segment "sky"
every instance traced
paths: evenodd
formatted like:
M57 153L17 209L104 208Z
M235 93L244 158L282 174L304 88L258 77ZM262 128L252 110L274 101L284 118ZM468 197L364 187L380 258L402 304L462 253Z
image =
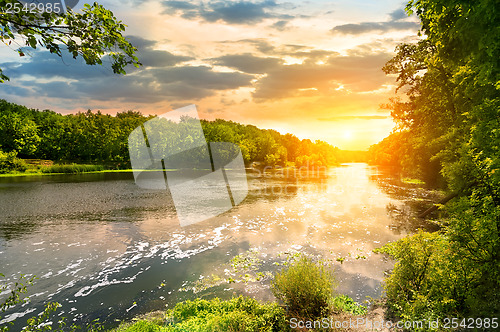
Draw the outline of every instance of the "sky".
M127 27L125 34L139 51L138 56L143 65L140 69L128 68L126 76L113 74L109 64L102 66L86 66L81 59L73 60L70 55L64 55L62 59L43 50L26 50L24 58L18 56L15 45L0 45L0 66L12 81L0 85L0 98L36 109L49 109L65 114L92 109L112 114L132 109L147 114L160 114L187 105L196 104L201 118L209 120L219 118L293 134L300 138L320 139L342 149L363 150L387 136L394 127L389 111L379 106L395 95L395 77L385 75L381 68L393 56L396 44L418 40L419 23L417 17L408 17L404 11L405 2L395 0L351 0L315 1L239 0L235 1L207 0L182 1L124 0L105 0L99 2L114 13ZM81 1L73 10L79 10L85 2Z

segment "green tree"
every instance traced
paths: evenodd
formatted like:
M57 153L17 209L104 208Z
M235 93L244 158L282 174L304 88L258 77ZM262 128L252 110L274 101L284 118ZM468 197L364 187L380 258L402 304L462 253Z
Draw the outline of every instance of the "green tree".
M82 12L77 13L69 10L65 13L47 12L36 12L19 10L15 8L22 8L22 4L16 0L0 0L0 40L7 45L16 44L20 46L17 50L20 56L24 56L22 45L35 49L40 46L59 56L66 51L75 58L81 56L88 65L102 64L104 56L110 59L114 73L125 74L125 67L130 64L138 67L140 63L135 55L136 48L129 43L122 34L126 26L114 16L112 12L95 2L91 5L85 4ZM10 79L0 70L0 83Z
M119 113L115 116L89 111L75 114L63 115L48 110L40 111L0 100L0 137L3 150L9 154L4 156L5 165L11 165L17 154L26 157L64 162L84 162L109 164L119 168L130 168L128 137L133 130L153 117L130 111ZM272 130L263 130L251 125L244 125L229 121L219 119L214 121L201 121L206 140L210 142L231 142L240 146L244 160L247 165L255 161L261 162L267 165L285 165L289 161L293 161L290 156L300 156L300 153L309 152L301 160L309 161L310 166L328 166L337 163L338 149L322 141L301 140L290 134L284 135ZM179 142L192 139L190 129L194 124L186 119L179 124L169 123L170 126L181 126L173 130L168 130L162 134L171 142ZM202 156L186 155L186 162L192 163L193 158L202 161ZM8 166L4 171L10 171L13 167Z
M38 134L38 128L35 122L29 118L25 118L21 114L15 113L5 113L0 116L0 142L2 142L2 147L5 151L9 152L13 151L23 156L28 157L32 156L37 149L40 142L40 138Z
M389 107L393 116L406 136L403 149L394 152L402 161L419 169L423 176L442 175L450 191L459 192L459 196L445 207L448 216L441 233L432 237L435 249L427 256L424 245L412 245L401 240L397 246L405 250L391 252L399 261L392 280L399 280L408 286L408 291L402 290L400 286L392 287L389 279L390 297L397 302L406 296L408 306L395 309L407 319L432 315L445 316L495 316L500 310L500 131L500 14L497 1L489 0L468 1L464 0L411 0L407 7L408 12L414 12L420 18L425 39L416 44L398 46L396 55L383 69L388 73L397 74L400 87L405 89L405 100L392 100ZM432 258L432 268L420 269L426 282L416 285L409 283L413 278L406 273L413 270L412 266L428 256ZM444 285L442 290L436 290L435 285Z

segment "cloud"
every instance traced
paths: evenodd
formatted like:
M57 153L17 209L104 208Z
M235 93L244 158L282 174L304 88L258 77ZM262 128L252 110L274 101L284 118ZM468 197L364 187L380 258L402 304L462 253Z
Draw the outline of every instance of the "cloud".
M194 59L193 57L185 56L181 56L175 55L169 52L160 50L150 50L148 51L140 51L137 55L143 65L147 67L160 67L173 66L180 63Z
M181 17L188 19L200 18L208 22L214 22L221 21L230 24L251 24L258 23L269 18L277 18L283 20L291 19L293 16L275 13L272 9L276 9L281 6L273 0L265 0L261 2L256 2L245 0L238 1L214 1L193 3L185 1L167 1L161 2L165 8L164 14L174 14L181 13Z
M194 59L193 57L177 55L175 55L167 51L154 49L154 46L158 43L155 41L148 40L138 36L127 36L127 39L138 49L137 56L142 64L146 67L160 67L173 66L180 63Z
M18 84L8 83L3 84L3 92L8 95L30 97L44 97L60 99L89 99L103 101L114 100L124 102L154 103L162 101L168 98L173 101L196 100L213 95L220 91L236 89L250 85L255 76L237 72L217 72L208 66L189 66L180 64L193 58L155 49L156 42L133 36L128 36L130 40L141 49L138 54L140 60L145 65L137 69L132 66L126 76L114 75L109 65L101 66L87 66L81 58L75 59L65 56L63 59L46 51L34 51L33 56L22 62L7 62L0 65L8 76L16 77L16 82L22 80L23 88L19 88Z
M211 59L214 64L236 69L243 72L256 74L260 73L264 73L273 68L283 63L282 59L270 57L258 57L251 54L246 53L246 54L227 55L216 58Z
M31 91L28 89L24 87L20 86L8 85L8 83L3 83L1 92L0 97L4 95L15 95L21 97L27 97L31 95Z
M334 33L347 34L352 34L356 35L365 33L378 32L385 32L399 30L417 30L420 28L420 24L416 22L389 22L366 22L354 24L339 25L330 30Z
M332 121L351 120L381 120L389 118L388 116L370 115L353 115L351 116L336 116L325 118L318 118L319 121Z
M81 58L74 59L70 56L59 57L46 51L35 51L32 56L28 61L18 62L7 62L0 65L8 76L18 79L23 75L29 75L38 78L54 78L77 79L88 79L107 76L112 71L105 61L103 66L86 66Z
M227 43L233 43L237 44L242 43L247 43L253 45L256 49L262 53L267 54L274 54L276 50L276 46L271 43L267 40L263 38L254 38L252 39L245 39L234 41L227 41Z
M337 53L331 51L310 49L310 47L305 45L293 44L283 44L276 46L276 44L271 43L268 39L262 38L251 38L247 39L242 39L234 41L228 40L217 42L223 44L229 44L240 45L244 43L253 46L257 52L259 52L268 56L283 57L283 56L302 57L311 57L322 52L325 54L330 54Z
M162 3L165 7L169 8L173 11L182 10L190 10L195 9L198 7L197 6L187 1L163 1L163 3Z
M331 57L337 56L341 55L339 53L334 51L324 50L313 49L311 50L304 51L284 52L283 55L285 55L290 56L295 58L304 59L304 63L309 62L316 62L320 60L323 61Z
M389 15L391 18L391 20L395 21L403 19L408 17L404 9L400 8L390 13Z
M209 90L228 90L251 85L251 81L254 77L251 75L239 73L215 72L208 66L199 66L195 67L189 66L177 67L159 69L153 72L157 82L167 84L172 84L180 82L185 85L191 88L197 88Z
M133 45L140 50L153 48L157 43L156 41L143 38L139 36L131 35L129 35L125 38Z
M286 20L281 20L276 22L271 26L275 29L279 31L283 31L287 29L287 24L290 23Z
M381 70L382 67L391 57L390 53L382 53L358 55L359 56L331 56L321 64L311 61L305 61L301 64L287 65L279 65L267 72L267 76L259 80L256 85L256 89L253 95L254 98L259 101L283 99L288 97L299 96L305 93L321 95L329 95L339 87L355 92L375 91L391 81Z
M57 81L33 84L33 89L38 97L42 96L51 98L66 99L82 99L89 98L100 101L108 101L112 100L125 103L144 103L148 104L160 102L166 99L170 101L197 100L213 95L218 91L229 90L251 85L252 76L240 73L224 73L214 72L210 67L202 66L197 67L186 66L182 67L154 68L138 72L132 75L120 76L112 75L96 80L83 80L71 82L65 81Z
M103 66L90 66L85 64L82 58L73 59L71 56L63 53L63 57L59 57L44 50L32 50L33 55L28 61L3 63L0 66L9 77L19 77L23 75L29 75L38 78L59 78L79 80L86 79L101 79L105 77L114 75L111 68L111 60L107 57L103 57ZM173 66L193 59L192 57L176 55L166 51L153 49L157 42L134 36L128 36L127 38L132 44L138 48L137 55L144 67L139 69L131 66L126 71L130 73L139 71L146 67L162 67Z
M331 29L331 32L339 34L350 34L357 35L367 33L377 32L382 33L390 31L419 30L421 25L417 22L407 21L402 20L408 17L404 9L401 8L389 13L390 20L383 22L366 22L346 24L337 26Z

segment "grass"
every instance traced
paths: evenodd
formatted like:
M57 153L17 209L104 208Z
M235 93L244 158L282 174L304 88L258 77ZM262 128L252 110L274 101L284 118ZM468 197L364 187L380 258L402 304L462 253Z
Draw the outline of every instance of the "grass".
M67 171L56 172L56 167L67 166L72 166L70 165L55 165L53 166L48 166L45 168L51 168L51 170L44 171L41 169L30 168L23 172L15 171L8 173L0 174L0 178L5 177L35 176L42 176L62 174L68 174L91 173L130 173L134 172L133 169L104 169L104 166L100 165L76 165L79 166L90 166L101 167L101 170L93 170L89 168L85 171L75 172L67 170ZM159 170L140 170L135 170L135 171L148 172L155 172ZM176 169L167 169L166 172L176 171Z
M289 330L285 315L284 309L276 303L261 303L254 299L240 296L227 301L222 301L217 298L210 300L197 299L193 301L187 301L178 303L173 309L167 311L164 319L143 320L133 323L124 323L112 332L158 332L203 331L222 332L239 331L244 332L249 331L285 331Z
M69 165L60 165L44 166L40 169L42 173L57 173L72 174L77 173L96 172L103 171L105 166L99 165L95 165L75 164L71 164Z
M33 176L48 176L52 175L69 174L79 174L77 173L42 173L39 169L38 171L32 172L26 171L28 172L19 172L3 174L0 174L0 178L5 177L12 177ZM123 170L106 170L98 171L84 172L87 173L130 173L134 171L131 169L125 169Z
M296 331L290 328L290 318L284 308L275 302L262 303L252 298L240 296L226 301L215 298L211 300L198 299L177 303L175 307L164 313L156 312L148 317L142 317L135 321L123 323L118 327L108 332L186 332L196 331L203 332L207 331L216 332L249 332ZM345 295L341 295L332 299L332 312L324 316L328 319L333 318L334 321L345 321L354 320L367 314L367 309ZM327 331L321 328L307 331ZM334 330L351 331L348 329L332 329Z
M341 295L334 297L331 301L330 305L331 305L333 311L340 311L350 313L356 315L365 315L367 312L367 308L361 305L356 302L351 298L345 295Z
M294 320L315 321L325 318L330 321L345 321L354 320L367 314L367 309L346 295L333 296L333 289L336 284L334 276L327 263L314 260L310 257L301 254L290 260L289 264L274 276L271 287L275 296L284 306L276 302L261 303L255 299L242 296L225 301L215 298L211 300L199 299L177 303L174 308L169 310L164 314L159 313L152 317L142 317L134 322L123 323L111 332L178 332L182 331L191 332L253 332L294 331L291 325ZM239 267L253 265L252 257L237 255L231 262ZM328 331L323 326L309 331ZM348 330L334 328L333 330ZM305 328L298 331L306 331Z
M425 182L421 180L417 179L409 178L403 178L401 181L404 183L410 184L414 184L419 185L425 184Z

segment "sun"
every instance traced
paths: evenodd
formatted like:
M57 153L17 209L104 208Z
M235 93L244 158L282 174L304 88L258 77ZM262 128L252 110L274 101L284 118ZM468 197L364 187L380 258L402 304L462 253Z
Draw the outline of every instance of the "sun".
M343 133L343 138L347 140L351 139L353 136L353 134L351 130L345 130Z

